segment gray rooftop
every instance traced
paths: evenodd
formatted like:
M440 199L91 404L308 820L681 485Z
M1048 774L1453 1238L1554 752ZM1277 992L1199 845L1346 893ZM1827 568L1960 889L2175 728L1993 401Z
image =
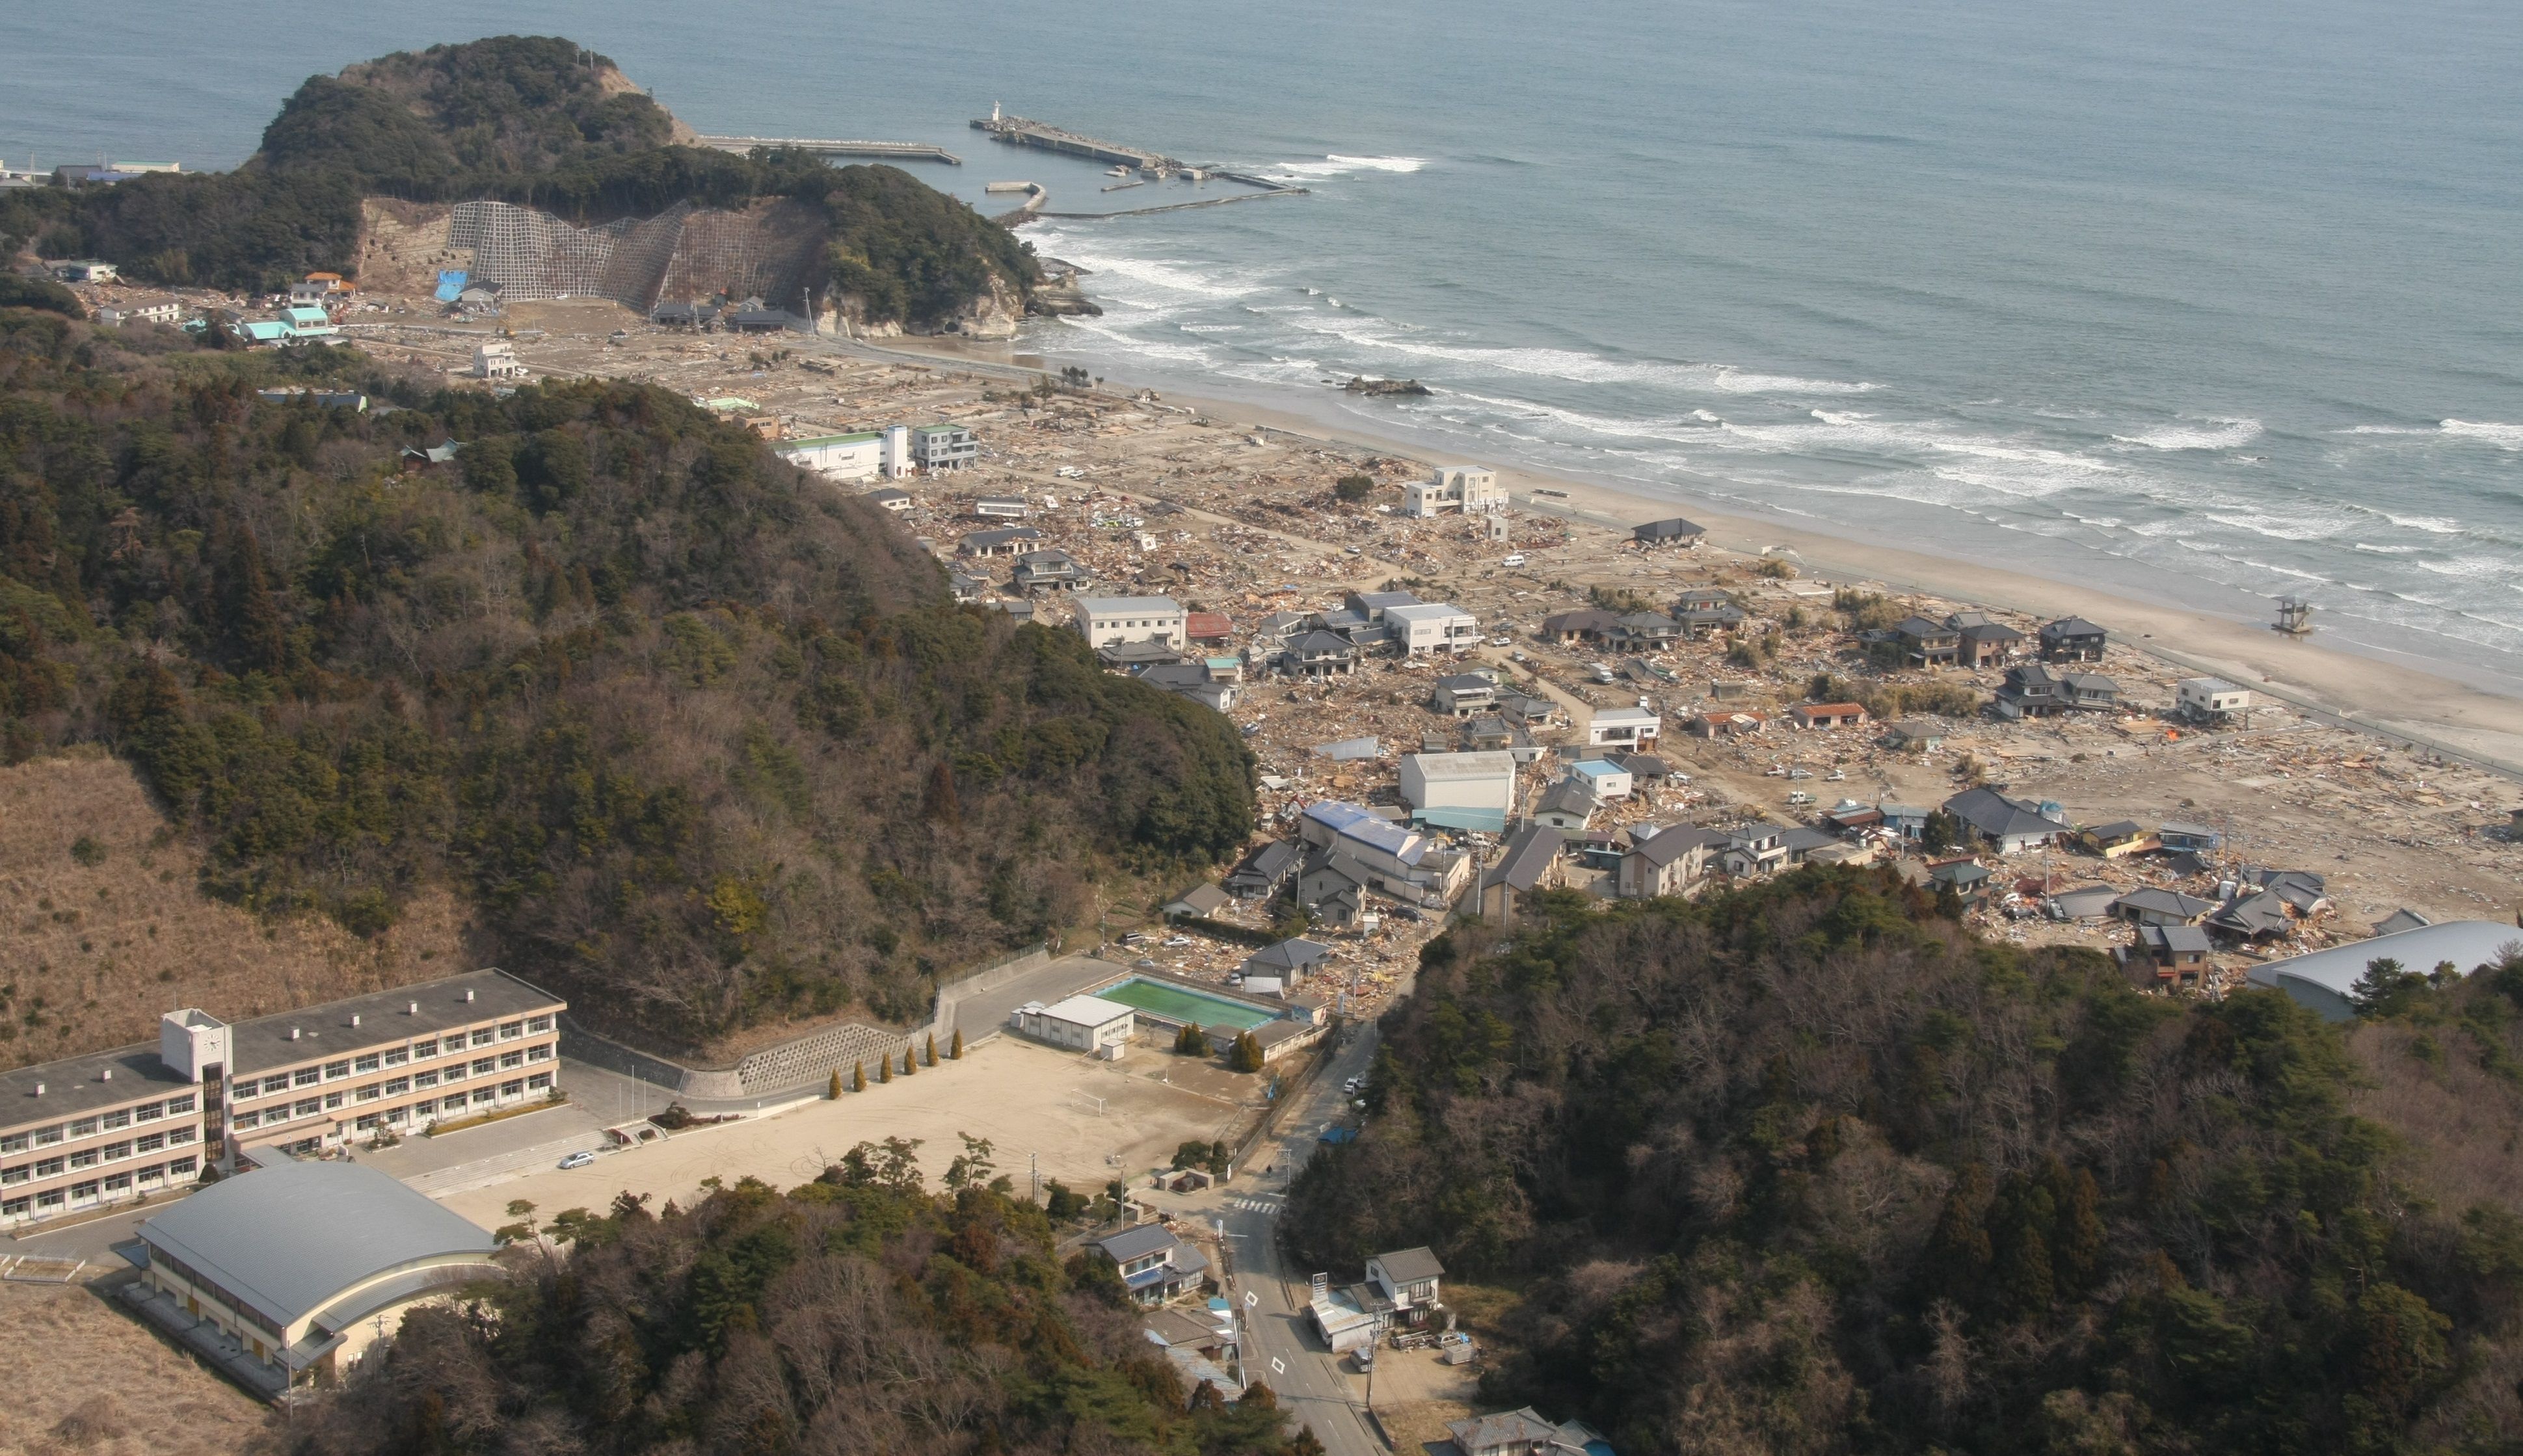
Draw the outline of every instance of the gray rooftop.
M1730 836L1723 832L1688 824L1678 824L1662 828L1642 839L1638 839L1633 829L1634 846L1630 853L1638 854L1648 863L1659 867L1670 864L1694 848L1717 848L1729 843Z
M1249 973L1257 969L1266 972L1271 969L1302 969L1318 964L1329 957L1331 950L1329 946L1304 938L1290 938L1257 952L1243 963L1243 968Z
M141 1225L140 1236L153 1249L171 1254L267 1317L284 1326L322 1308L354 1285L422 1259L457 1253L488 1258L496 1246L490 1234L378 1169L355 1163L284 1161L209 1186L167 1208Z
M2459 920L2427 925L2251 966L2247 978L2255 985L2282 989L2327 1015L2337 1015L2349 992L2375 959L2395 959L2404 970L2426 973L2448 961L2462 974L2499 962L2510 950L2523 950L2523 928L2497 921ZM2299 988L2317 993L2304 996Z
M1406 1249L1375 1255L1390 1280L1397 1284L1407 1284L1438 1279L1444 1274L1441 1262L1427 1246L1416 1246Z
M1079 613L1097 616L1125 615L1162 615L1178 613L1183 610L1174 599L1166 596L1128 596L1124 597L1081 597L1076 600Z
M1530 824L1509 835L1492 871L1493 879L1520 891L1529 891L1537 884L1562 852L1566 840L1560 830L1547 824Z
M124 1047L20 1068L0 1074L0 1128L49 1122L190 1089L192 1085L163 1065L155 1043ZM112 1080L102 1080L101 1073L111 1070ZM35 1090L39 1084L44 1088L40 1098Z
M1180 1242L1171 1229L1160 1222L1139 1225L1098 1241L1098 1246L1118 1264L1166 1250Z
M561 999L499 969L493 968L232 1023L232 1074L249 1075L264 1070L414 1037L429 1037L452 1028L563 1008ZM300 1032L299 1040L290 1040L293 1027Z

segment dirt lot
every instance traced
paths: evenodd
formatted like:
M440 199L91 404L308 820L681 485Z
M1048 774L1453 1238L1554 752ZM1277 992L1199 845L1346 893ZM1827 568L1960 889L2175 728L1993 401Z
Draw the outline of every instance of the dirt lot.
M10 921L0 939L0 1068L119 1044L154 1040L161 1012L187 1004L232 1019L472 968L463 954L459 910L448 895L423 897L403 923L373 944L361 943L320 917L270 923L198 892L199 853L172 836L127 765L98 751L0 768L0 900Z
M897 1136L922 1141L922 1162L932 1183L961 1149L959 1132L992 1141L998 1167L1024 1185L1028 1155L1038 1155L1040 1174L1085 1192L1168 1162L1183 1140L1224 1138L1245 1116L1260 1080L1189 1064L1158 1049L1135 1045L1123 1062L1104 1064L1004 1036L911 1077L761 1120L678 1133L662 1144L603 1156L591 1167L566 1172L555 1169L448 1198L447 1206L488 1228L509 1221L503 1210L511 1199L532 1200L545 1215L570 1206L603 1207L622 1190L690 1201L704 1178L755 1177L784 1188L810 1180L855 1144Z
M269 1409L162 1341L144 1326L106 1302L110 1292L102 1288L0 1283L0 1452L32 1456L227 1456L260 1446L274 1418Z

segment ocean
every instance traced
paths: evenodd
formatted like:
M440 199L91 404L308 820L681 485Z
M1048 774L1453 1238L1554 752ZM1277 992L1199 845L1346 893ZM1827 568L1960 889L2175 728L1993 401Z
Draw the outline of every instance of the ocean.
M1664 497L2264 622L2282 594L2312 600L2324 639L2523 695L2523 7L2453 0L2114 0L2078 6L2030 0L1706 0L1543 8L1480 0L1246 4L1090 0L1066 6L536 3L355 6L276 17L242 0L140 0L101 13L29 6L0 15L0 157L234 164L303 76L388 50L518 29L569 35L609 56L703 131L929 140L967 159L916 171L979 204L988 180L1040 180L1058 211L1087 211L1199 196L1192 183L1114 192L1096 165L995 146L964 123L995 105L1100 136L1303 182L1310 195L1129 219L1050 221L1025 230L1039 251L1087 267L1103 318L1030 326L1024 347L1114 378L1291 407L1469 459L1562 472ZM1418 378L1427 399L1362 400L1324 387L1355 374Z

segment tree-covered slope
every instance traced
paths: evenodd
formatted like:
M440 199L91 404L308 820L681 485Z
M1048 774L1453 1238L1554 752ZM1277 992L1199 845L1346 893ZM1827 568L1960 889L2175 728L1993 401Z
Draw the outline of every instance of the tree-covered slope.
M486 197L543 208L583 223L657 213L679 203L727 208L777 196L814 204L830 231L831 287L859 301L864 318L928 326L947 320L998 289L1021 301L1041 276L1030 252L1009 232L896 167L866 165L835 168L809 155L781 153L743 157L677 143L690 134L604 59L557 37L504 36L392 55L305 82L265 130L261 151L236 172L144 176L108 187L24 189L0 194L0 258L27 243L45 257L103 257L144 281L271 291L316 268L355 273L361 198L379 196L430 203Z
M1429 1243L1456 1276L1512 1285L1521 1297L1496 1331L1485 1396L1595 1421L1627 1456L1679 1452L2269 1453L2514 1450L2523 1426L2523 1220L2495 1165L2523 1135L2523 963L2443 989L2407 987L2409 1026L2342 1033L2274 992L2198 1003L2138 996L2099 955L1980 944L1886 873L1811 870L1737 894L1591 911L1572 898L1496 955L1471 931L1433 944L1413 997L1387 1016L1362 1137L1319 1153L1295 1186L1283 1228L1312 1268L1354 1268L1366 1251ZM2420 1089L2453 1086L2482 1146L2467 1159L2355 1111L2356 1105L2444 1110Z
M511 1275L449 1306L414 1309L384 1353L367 1358L344 1386L294 1417L286 1447L305 1456L490 1456L910 1453L967 1456L1323 1456L1310 1432L1288 1433L1272 1392L1260 1386L1230 1408L1208 1386L1187 1394L1175 1370L1149 1345L1111 1263L1094 1254L1059 1255L1053 1224L990 1168L988 1144L970 1141L937 1194L923 1188L907 1143L854 1149L816 1180L784 1194L747 1179L685 1210L622 1197L607 1213L566 1209L544 1223L558 1252L514 1250Z
M142 342L28 310L0 310L0 747L12 759L102 739L138 764L176 822L210 849L209 888L262 909L324 911L358 931L388 925L416 886L443 879L469 893L499 963L565 988L595 1020L696 1043L749 1022L859 1004L895 1015L922 1011L934 973L1074 922L1101 873L1219 858L1251 831L1251 762L1230 725L1207 709L1101 672L1076 636L948 603L939 569L886 515L780 462L761 441L655 389L591 382L522 389L506 399L395 381L347 352L130 353ZM404 407L383 413L262 399L258 388L320 379L356 384ZM452 438L460 462L427 471L399 457Z

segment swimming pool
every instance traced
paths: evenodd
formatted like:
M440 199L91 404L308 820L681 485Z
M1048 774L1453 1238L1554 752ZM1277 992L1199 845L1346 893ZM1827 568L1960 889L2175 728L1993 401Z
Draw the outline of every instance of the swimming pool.
M1099 999L1112 1002L1177 1023L1196 1022L1204 1027L1222 1025L1245 1031L1282 1017L1282 1013L1261 1006L1142 977L1131 977L1089 994Z

